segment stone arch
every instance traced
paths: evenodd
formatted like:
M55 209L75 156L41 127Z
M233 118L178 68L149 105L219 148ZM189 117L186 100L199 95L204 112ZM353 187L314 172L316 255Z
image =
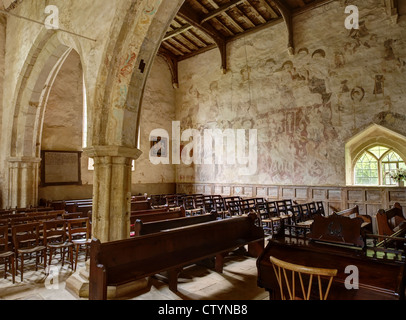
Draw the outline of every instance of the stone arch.
M111 50L112 54L106 56L105 63L100 72L95 102L94 124L91 145L97 146L110 145L118 145L128 148L133 148L137 147L138 123L139 113L145 84L153 62L165 34L170 24L185 0L164 1L160 0L141 0L133 2L126 15L114 46Z
M353 170L355 164L358 160L365 150L377 145L381 145L392 149L404 159L406 159L406 137L383 126L376 124L372 124L348 140L345 146L346 184L349 185L354 185L354 179Z
M54 31L44 30L38 36L31 47L21 71L17 83L14 97L12 101L13 109L11 119L12 123L8 139L10 148L7 153L7 160L8 169L6 173L8 184L4 203L9 207L24 207L32 205L37 205L38 199L39 169L43 120L49 94L55 79L66 58L77 44L73 41L67 44L62 42Z
M132 2L124 18L120 20L121 26L112 27L120 31L106 52L104 61L99 72L93 108L92 126L88 141L89 146L85 151L89 157L94 159L93 214L92 227L94 236L102 242L114 241L128 238L130 234L131 194L131 165L133 160L138 158L141 152L137 149L139 117L141 105L147 77L162 40L184 0L163 1L159 0L140 0Z

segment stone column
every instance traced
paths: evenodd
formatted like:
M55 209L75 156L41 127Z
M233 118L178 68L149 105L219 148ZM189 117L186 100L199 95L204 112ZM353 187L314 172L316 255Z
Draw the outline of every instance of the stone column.
M94 171L92 217L92 237L98 239L102 242L107 242L126 239L130 237L131 192L132 161L137 159L141 155L141 151L137 149L114 146L95 146L85 150L86 155L94 159ZM86 266L80 269L66 280L66 289L76 295L82 298L89 298L89 261L87 261ZM116 299L129 293L138 291L146 288L148 284L148 279L141 279L141 280L126 284L122 286L108 288L108 298Z
M41 158L19 157L8 159L8 192L7 207L15 208L16 207L23 208L31 206L38 206L38 200L39 174L39 169Z
M132 161L136 159L141 155L141 151L137 149L115 146L96 146L85 149L85 153L90 157L94 159L93 206L92 227L92 236L98 239L102 242L107 242L126 239L130 237L131 192Z

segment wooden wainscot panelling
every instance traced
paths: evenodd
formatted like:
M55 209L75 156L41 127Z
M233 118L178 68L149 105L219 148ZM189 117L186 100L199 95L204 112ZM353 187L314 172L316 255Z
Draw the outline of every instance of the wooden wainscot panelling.
M203 192L207 195L212 195L212 187L210 186L205 186L204 189L205 191Z
M341 201L342 199L342 191L340 190L328 190L328 199L330 200L337 201Z
M240 186L237 186L233 188L233 192L232 194L236 196L243 196L244 194L243 189L244 191L244 188Z
M327 193L325 189L313 189L312 192L312 196L314 200L326 200L327 198Z
M214 189L214 194L217 195L221 195L222 193L222 186L215 186Z
M201 185L197 185L195 188L195 193L198 194L203 194L205 190L204 188L205 187Z
M278 187L269 187L268 190L268 197L272 199L278 199L279 197L279 191Z
M285 199L293 199L295 196L295 189L293 188L283 188L282 191L282 197Z
M251 187L244 187L244 196L248 197L252 197L254 196L253 191L254 189Z
M230 196L231 194L231 187L227 186L223 186L222 194L226 196Z
M389 191L389 200L392 202L399 202L406 201L406 192L404 191Z
M265 187L257 187L256 190L256 195L257 197L261 197L266 198L268 195L267 188Z
M305 202L308 198L308 189L306 188L297 188L296 191L296 199L299 200L305 200Z
M364 201L364 194L365 194L364 190L348 190L347 197L348 197L348 201L357 201L361 202Z
M381 190L367 190L366 193L366 201L371 202L382 203L384 198L384 192Z

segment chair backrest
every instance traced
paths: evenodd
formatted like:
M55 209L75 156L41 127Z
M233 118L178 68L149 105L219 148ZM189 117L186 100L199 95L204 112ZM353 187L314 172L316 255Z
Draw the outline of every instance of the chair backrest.
M292 208L293 218L294 222L298 223L299 222L303 222L302 216L302 212L300 208L300 205L293 205Z
M272 264L280 290L282 300L286 300L286 292L287 292L290 300L301 299L310 301L312 290L313 279L317 277L319 297L320 300L327 300L334 277L338 274L338 270L334 269L326 269L309 267L290 263L283 261L271 256L270 260ZM296 296L296 292L301 290L303 298ZM300 280L296 288L296 274ZM326 290L322 290L324 286Z
M234 201L228 201L227 203L228 211L230 216L240 216L242 213L241 204L242 203L238 200Z
M19 248L26 247L34 247L39 245L40 241L40 224L38 222L34 223L20 224L12 226L12 235L14 247L18 250Z
M77 212L73 213L65 213L62 215L62 219L66 220L73 219L87 218L89 217L89 213L81 212Z
M66 220L68 229L69 241L71 241L77 237L86 238L86 239L90 239L91 235L90 223L90 219L88 218L81 218L77 219L74 219Z
M194 196L185 196L183 199L183 203L185 210L195 209L196 208L195 205L195 200Z
M8 226L0 226L0 252L5 252L9 251L9 247L8 230Z
M310 209L309 208L309 204L307 203L305 204L301 204L299 205L300 207L302 218L303 221L306 221L310 219L311 217Z
M323 216L325 216L325 212L324 205L322 201L317 201L316 204L317 209L319 214Z
M223 197L219 195L213 195L212 197L214 204L216 212L223 211L225 211L225 207Z
M204 208L207 213L209 213L216 210L215 206L214 201L211 195L204 195L203 198L204 204Z
M276 201L268 201L267 204L268 210L270 217L277 217L278 215L278 210L277 206Z
M54 220L44 221L43 226L43 234L44 244L50 243L53 242L65 242L67 237L67 228L66 226L67 224L65 220L57 219L59 220Z
M194 196L194 202L195 208L204 208L205 206L204 199L204 195L202 194L197 194L195 195Z
M242 212L243 214L247 214L254 211L255 213L256 211L256 200L254 199L243 199L240 201Z

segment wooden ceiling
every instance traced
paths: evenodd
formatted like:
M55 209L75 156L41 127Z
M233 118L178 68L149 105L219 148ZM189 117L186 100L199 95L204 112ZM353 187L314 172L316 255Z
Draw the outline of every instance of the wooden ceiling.
M177 87L177 63L196 55L217 47L220 51L222 59L221 67L225 73L227 69L227 56L226 51L227 43L245 34L285 21L288 33L287 47L290 53L294 53L292 17L297 14L334 0L186 0L171 24L169 30L164 38L159 51L159 55L165 58L170 63L174 83Z

